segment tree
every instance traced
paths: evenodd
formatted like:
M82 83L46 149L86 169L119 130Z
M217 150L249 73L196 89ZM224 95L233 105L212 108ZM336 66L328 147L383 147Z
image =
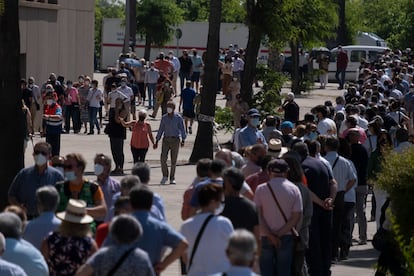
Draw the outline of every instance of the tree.
M281 2L270 0L246 0L246 23L249 29L248 40L245 55L245 64L244 73L241 84L241 94L243 99L249 103L251 103L253 92L252 86L256 71L257 57L261 42L265 35L272 36L270 37L277 36L279 28L284 25L280 24L284 19L278 15L280 10Z
M95 49L96 57L99 61L101 53L102 26L103 18L118 18L125 19L125 9L124 4L117 0L95 0Z
M202 99L201 101L200 112L198 120L198 129L195 142L192 153L190 157L190 162L193 163L197 162L200 158L208 158L212 159L213 155L213 124L215 112L216 96L218 77L217 73L218 69L219 49L222 0L210 0L209 30L208 33L207 48L205 66L205 73L203 90L201 94Z
M177 5L184 11L183 15L184 21L207 21L209 14L209 5L210 5L208 0L200 0L196 1L190 0L176 0ZM237 0L227 0L222 3L222 17L221 22L237 23L241 23L245 21L246 12L244 8L243 1Z
M2 62L0 69L0 101L2 105L0 112L1 145L0 150L0 177L2 184L0 187L0 208L3 209L7 203L7 196L9 187L18 171L23 167L24 160L23 149L23 142L24 136L23 127L22 96L19 83L20 75L19 69L20 47L18 1L12 0L0 0L0 59Z
M171 40L175 30L174 26L178 24L182 21L182 17L183 11L171 0L159 0L155 1L151 0L141 0L137 6L137 32L145 37L145 49L144 58L149 61L150 57L151 46L157 46L161 47L166 43Z

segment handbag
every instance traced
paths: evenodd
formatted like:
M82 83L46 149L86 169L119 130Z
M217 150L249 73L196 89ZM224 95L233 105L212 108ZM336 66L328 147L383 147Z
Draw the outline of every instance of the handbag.
M210 214L205 220L198 233L192 250L190 257L189 263L187 269L187 271L182 271L182 274L185 275L190 270L193 260L194 256L203 233L208 223L214 216L213 214Z
M286 224L288 221L286 216L277 199L269 183L267 183L267 187L268 187L275 202L283 217L285 221ZM295 227L292 227L291 231L292 233L292 235L295 241L295 249L297 244L298 243L301 241L301 238L298 231L297 231Z

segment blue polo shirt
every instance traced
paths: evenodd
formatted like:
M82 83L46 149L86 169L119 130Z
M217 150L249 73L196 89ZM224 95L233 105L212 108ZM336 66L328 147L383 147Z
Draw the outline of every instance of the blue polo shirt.
M262 142L266 149L267 149L268 146L266 140L261 131L260 131L256 128L249 125L248 125L240 130L239 138L240 148L244 147L249 146L256 144L258 139L261 139Z
M154 265L160 262L161 260L163 249L165 247L169 247L174 248L178 246L181 241L186 240L182 235L167 224L154 218L150 215L148 211L134 211L131 215L135 217L140 223L143 229L143 234L141 238L137 242L138 247L147 252L152 263Z
M18 240L11 238L6 238L6 250L2 257L5 260L20 266L26 273L27 275L48 276L49 274L48 267L41 253L32 245L28 242L22 239Z
M32 216L37 216L38 212L37 210L36 191L38 188L49 185L55 186L58 181L63 181L64 179L63 175L56 169L50 166L48 166L44 172L40 175L36 166L30 166L32 167L24 168L19 171L9 189L8 195L16 198L19 203L24 205L27 209L27 215Z

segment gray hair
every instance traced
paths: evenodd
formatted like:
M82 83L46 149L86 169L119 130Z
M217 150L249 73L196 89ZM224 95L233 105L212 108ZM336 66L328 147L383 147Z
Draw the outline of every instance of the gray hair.
M150 167L147 163L143 162L138 162L134 164L132 168L132 175L138 176L140 179L142 183L147 184L149 184L148 183L150 179Z
M110 225L110 232L114 241L120 244L129 244L134 242L139 239L142 235L143 231L141 225L136 218L130 215L126 214L121 214L123 215L116 216L112 221Z
M59 194L55 187L50 185L49 185L38 188L36 192L37 203L41 210L38 211L42 212L55 212L57 208L60 198Z
M20 218L14 213L8 212L2 212L4 213L0 213L0 232L2 232L6 238L9 238L20 239L20 238L22 234L22 222Z
M141 184L140 178L138 176L134 175L128 175L121 179L120 183L121 189L122 190L124 190L128 192L134 187L136 186L140 186ZM128 195L128 194L129 193L125 194Z
M250 266L255 257L255 254L257 250L257 244L254 235L250 232L246 230L242 229L238 229L233 232L230 236L228 243L227 249L226 251L229 259L232 265L246 266Z

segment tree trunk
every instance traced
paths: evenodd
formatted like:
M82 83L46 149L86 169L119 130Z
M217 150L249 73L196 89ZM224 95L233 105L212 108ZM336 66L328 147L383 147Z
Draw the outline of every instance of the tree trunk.
M146 35L145 43L145 47L144 56L145 60L148 61L150 60L151 44L151 40L149 36L150 35Z
M282 64L280 56L280 50L276 48L272 47L269 47L268 64L269 69L270 69L277 72L281 72L283 64L282 66Z
M20 75L19 69L20 49L18 1L14 0L0 0L0 59L2 63L0 67L0 101L3 105L0 109L0 145L0 177L1 181L0 192L0 209L3 209L7 204L7 196L9 187L18 171L22 168L24 163L23 144L24 135L23 131L22 96L19 83Z
M295 94L300 94L300 86L299 67L299 60L298 47L298 43L291 40L290 44L292 56L292 66L291 85L291 91Z
M348 41L348 36L347 32L348 32L347 28L345 15L346 13L345 8L346 10L346 5L345 0L338 0L338 5L339 11L338 11L339 23L337 31L337 44L339 44L346 45Z
M253 94L253 90L252 86L256 73L257 57L260 46L262 36L262 32L260 29L253 26L249 26L249 33L245 56L245 64L243 78L241 84L241 95L244 100L250 104L251 104Z
M206 59L205 65L204 84L201 96L201 101L200 112L198 120L198 129L192 153L189 160L192 164L203 158L213 158L213 122L215 113L216 97L218 78L218 68L220 33L221 12L222 0L210 0L209 28L208 35Z

